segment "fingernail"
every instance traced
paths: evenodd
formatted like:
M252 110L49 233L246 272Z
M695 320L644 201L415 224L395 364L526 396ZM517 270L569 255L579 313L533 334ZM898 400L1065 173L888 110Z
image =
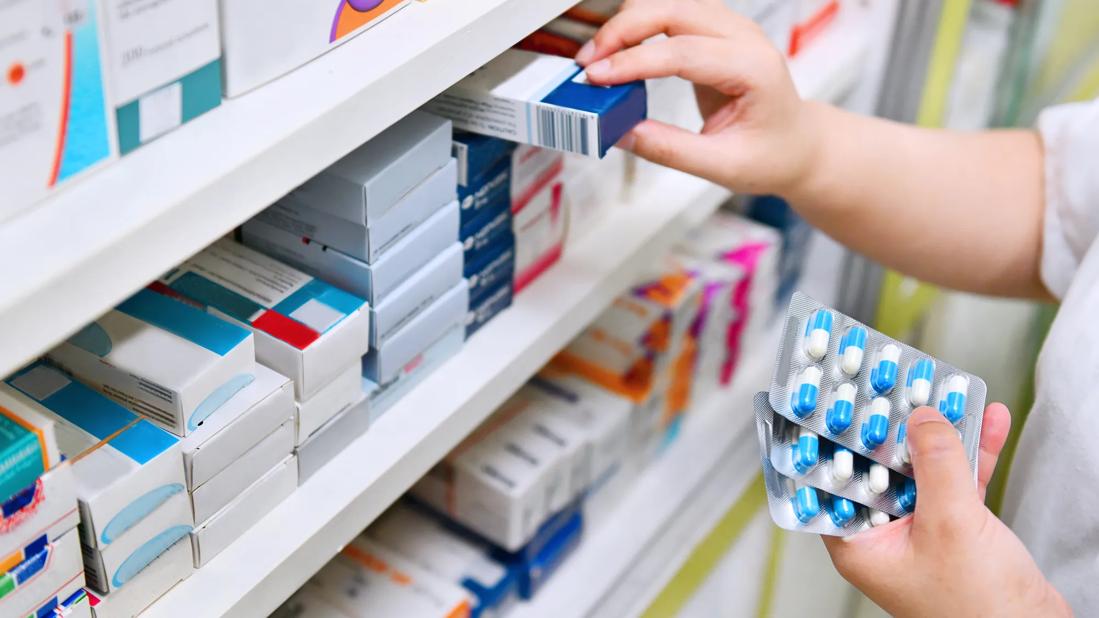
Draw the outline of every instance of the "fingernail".
M575 61L579 64L584 65L588 63L594 55L595 51L595 45L593 40L588 40L579 50L575 57Z
M589 78L598 81L602 81L608 79L611 73L611 63L609 59L604 59L590 65L586 68L586 72Z

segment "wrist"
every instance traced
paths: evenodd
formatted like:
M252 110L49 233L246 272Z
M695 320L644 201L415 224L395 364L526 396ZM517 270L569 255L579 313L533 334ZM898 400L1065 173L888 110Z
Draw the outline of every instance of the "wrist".
M812 196L826 190L827 173L828 162L831 158L828 145L835 142L828 138L829 129L836 123L841 112L835 107L814 101L803 101L800 106L798 116L793 124L794 129L792 137L795 142L793 151L798 153L789 178L774 192L788 201L794 203L801 202Z

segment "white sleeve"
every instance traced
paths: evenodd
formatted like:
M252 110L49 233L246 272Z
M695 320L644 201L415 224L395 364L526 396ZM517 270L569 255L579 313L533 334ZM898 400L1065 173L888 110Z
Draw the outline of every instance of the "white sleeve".
M1059 299L1065 295L1082 260L1099 233L1099 99L1091 102L1064 105L1046 109L1039 118L1038 127L1044 143L1045 173L1045 207L1041 269L1042 280L1050 292Z

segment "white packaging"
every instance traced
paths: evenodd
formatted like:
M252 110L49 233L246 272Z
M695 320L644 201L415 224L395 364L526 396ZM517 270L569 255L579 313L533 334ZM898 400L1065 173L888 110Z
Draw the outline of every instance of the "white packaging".
M592 443L587 431L566 412L567 408L556 400L543 396L542 392L525 385L501 407L501 411L514 407L522 409L518 420L542 442L547 442L560 450L565 469L560 495L549 502L550 513L554 513L561 510L569 503L582 495L593 479L592 458Z
M284 376L257 363L254 381L231 398L186 438L181 441L188 488L192 492L240 457L264 437L295 416L292 382Z
M363 390L361 386L361 362L357 361L343 370L333 381L312 398L304 402L295 402L297 412L295 416L296 424L294 442L295 446L299 446L328 422L360 401L363 397Z
M558 178L537 192L525 206L514 214L513 225L515 236L515 292L517 293L527 286L560 258L562 253L567 229L567 213L563 203L564 185Z
M190 536L195 568L201 568L290 495L298 486L297 463L293 455L287 457L241 493L231 502L195 529Z
M132 618L149 606L177 583L190 576L193 571L191 547L187 540L181 540L159 556L136 576L128 586L107 595L88 590L92 606L92 613L95 618Z
M298 471L298 484L303 483L368 429L370 421L370 401L364 393L357 402L337 415L311 435L296 448Z
M294 380L296 401L308 400L356 359L365 354L369 346L369 310L364 300L224 237L168 273L156 285L166 293L181 295L202 306L211 313L251 329L256 334L255 352L257 361Z
M6 508L0 529L0 558L19 550L29 540L45 535L50 542L55 541L79 524L76 488L76 480L72 464L66 462L43 474L33 486L34 495L25 497L21 502L24 507L9 513Z
M357 0L341 0L337 2L301 2L294 0L223 0L219 2L222 30L222 45L224 52L224 84L226 96L234 97L284 74L321 55L375 24L407 4L409 0L382 0L378 2L365 2Z
M52 418L37 411L37 406L27 406L23 400L0 393L0 503L5 502L36 482L40 476L60 463L61 455L58 445L54 422Z
M533 197L559 176L565 165L565 154L554 150L519 143L511 153L511 178L510 191L513 211L518 211L524 208ZM588 160L581 157L575 157L584 160Z
M217 0L97 0L103 17L106 35L106 65L111 104L116 117L120 152L124 154L219 105L221 100L220 63Z
M468 283L462 278L417 316L384 341L382 346L371 350L362 360L363 377L383 386L397 378L404 367L455 325L463 326L469 304Z
M210 519L218 512L292 453L294 445L294 423L288 419L285 423L263 439L230 465L191 493L191 503L195 524L201 524Z
M402 397L418 385L441 365L459 352L465 340L463 328L455 326L443 334L440 338L402 367L396 378L382 387L368 380L363 379L363 390L369 398L370 423L375 422Z
M255 342L249 331L202 312L195 308L147 289L143 289L47 353L50 358L79 379L178 436L186 436L228 399L252 381L255 363Z
M35 546L38 551L24 558L17 564L4 569L0 576L5 582L5 587L10 586L0 598L0 615L17 617L38 616L37 610L47 604L49 600L59 597L64 601L84 584L79 535L76 531L70 531L59 539L43 546Z

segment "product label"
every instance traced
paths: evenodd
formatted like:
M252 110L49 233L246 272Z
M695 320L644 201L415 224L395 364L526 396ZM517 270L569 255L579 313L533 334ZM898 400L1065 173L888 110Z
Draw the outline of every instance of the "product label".
M226 239L221 239L164 277L161 281L168 285L187 272L193 272L247 298L264 307L271 308L283 301L312 280L313 278L262 254Z

